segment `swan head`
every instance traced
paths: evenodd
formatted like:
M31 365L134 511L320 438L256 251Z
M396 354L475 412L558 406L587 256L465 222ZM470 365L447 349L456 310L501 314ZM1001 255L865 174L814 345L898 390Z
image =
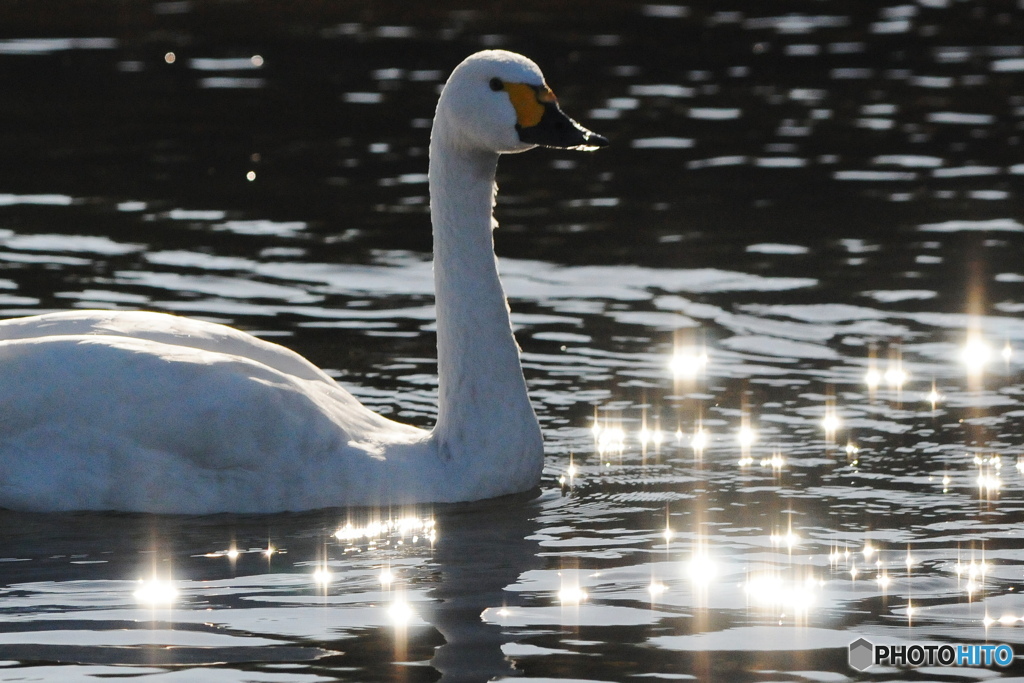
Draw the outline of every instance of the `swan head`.
M588 130L564 114L538 66L522 55L502 50L486 50L471 55L455 68L443 89L438 104L435 129L439 126L457 143L472 148L499 153L514 153L541 146L571 149L592 150L609 144L605 138Z

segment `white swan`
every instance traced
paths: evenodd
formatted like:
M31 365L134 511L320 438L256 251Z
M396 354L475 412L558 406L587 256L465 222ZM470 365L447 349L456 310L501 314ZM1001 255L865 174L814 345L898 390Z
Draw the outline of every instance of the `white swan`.
M429 431L397 423L373 413L327 375L293 351L225 326L158 313L95 311L67 312L0 321L0 507L36 511L103 509L173 513L269 512L339 506L383 505L474 500L527 490L538 484L544 462L540 429L529 400L493 251L495 172L499 153L524 151L538 145L587 149L607 143L562 114L538 67L525 57L505 51L486 51L470 56L453 71L440 96L431 135L429 172L438 335L439 409L436 426Z

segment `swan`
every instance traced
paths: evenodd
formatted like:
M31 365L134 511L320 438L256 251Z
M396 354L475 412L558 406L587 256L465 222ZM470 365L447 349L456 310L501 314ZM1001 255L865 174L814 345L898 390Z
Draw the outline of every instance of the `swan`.
M295 352L227 326L161 313L137 311L68 311L0 321L0 508L29 511L112 510L163 513L264 513L343 506L372 506L471 501L529 490L538 484L544 463L540 427L530 403L493 250L495 172L499 155L544 146L590 150L608 142L564 115L535 62L509 51L487 50L471 55L455 68L440 93L430 138L428 175L434 247L439 399L436 424L430 431L392 421L371 411L321 370Z

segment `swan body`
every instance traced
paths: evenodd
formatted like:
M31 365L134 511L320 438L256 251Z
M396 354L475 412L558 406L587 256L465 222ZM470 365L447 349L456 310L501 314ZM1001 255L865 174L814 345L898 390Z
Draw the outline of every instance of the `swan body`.
M537 66L525 57L505 51L486 51L470 56L453 71L440 96L431 135L429 172L438 335L439 410L435 428L426 430L394 422L369 410L325 373L294 352L223 325L152 312L74 311L0 321L0 508L43 511L101 509L171 513L268 512L340 506L387 505L475 500L528 490L538 484L543 465L543 446L538 422L530 404L493 251L494 178L498 155L542 145L590 149L606 143L561 113Z

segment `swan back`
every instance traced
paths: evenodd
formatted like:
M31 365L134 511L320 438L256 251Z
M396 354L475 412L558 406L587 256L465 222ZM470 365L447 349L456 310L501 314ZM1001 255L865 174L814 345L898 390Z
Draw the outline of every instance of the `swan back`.
M334 385L332 378L300 355L282 346L265 341L230 327L200 320L144 311L65 311L61 312L0 321L0 341L60 336L98 335L147 340L171 345L221 353L249 359L301 379L318 381Z

